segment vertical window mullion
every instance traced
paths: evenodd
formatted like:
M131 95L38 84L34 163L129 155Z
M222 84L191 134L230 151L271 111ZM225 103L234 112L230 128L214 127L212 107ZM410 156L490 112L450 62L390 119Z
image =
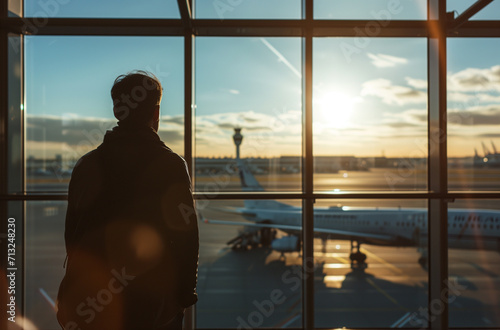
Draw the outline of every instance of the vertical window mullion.
M194 192L193 161L193 144L194 140L193 136L194 132L193 125L193 114L195 107L195 83L194 78L195 68L194 63L195 39L191 29L186 29L184 37L184 155L188 168L188 172L192 180L192 189ZM184 329L187 330L194 329L196 324L195 309L194 305L187 309L184 322Z
M443 298L443 293L445 293L448 276L448 259L447 206L446 202L447 186L447 162L446 89L446 0L429 0L428 6L429 10L428 63L428 77L429 81L428 92L428 137L429 141L428 184L430 192L438 193L438 198L429 198L428 226L429 248L429 324L431 329L448 329L448 300Z
M193 173L193 136L194 131L193 128L193 115L195 104L194 91L195 93L194 80L194 49L194 37L190 31L184 35L184 157L188 166L188 171L191 177Z
M307 23L303 35L302 57L303 105L303 150L302 154L303 164L302 168L303 172L303 191L305 195L303 202L303 219L302 223L303 255L303 260L302 260L304 272L303 283L303 325L304 329L314 329L314 267L308 267L314 263L314 207L313 190L313 128L312 89L313 79L312 81L313 35L312 27L313 21L313 0L303 0L303 17Z

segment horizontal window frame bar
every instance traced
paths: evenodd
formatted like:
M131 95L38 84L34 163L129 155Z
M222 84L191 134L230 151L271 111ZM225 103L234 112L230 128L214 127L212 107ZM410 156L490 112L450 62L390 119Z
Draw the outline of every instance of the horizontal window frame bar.
M294 199L292 200L313 199L410 199L440 199L444 200L467 199L500 199L498 192L461 192L445 193L423 192L352 192L330 193L318 192L309 194L296 192L269 192L265 193L261 192L247 192L243 193L239 192L222 192L206 193L194 192L193 196L195 200L242 200L246 199L257 200L268 200L277 199L281 200ZM4 194L0 195L0 201L39 201L62 200L67 200L68 193L28 193L26 194Z
M467 328L453 328L449 327L447 330L500 330L500 328L496 327L489 327ZM392 328L385 327L369 328L354 328L342 327L342 328L339 329L345 330L385 330L394 329ZM314 330L333 330L338 329L340 328L333 328L315 327ZM265 327L267 328L259 328L257 329L276 330L281 330L284 328L271 328ZM197 330L212 330L215 328L194 328ZM224 328L224 330L237 330L240 328ZM420 329L425 329L430 330L430 328L426 328L424 327L422 328L417 328ZM294 329L306 329L304 328L291 328ZM418 329L416 328L405 328L408 329Z
M233 20L193 19L191 27L187 27L181 19L130 19L100 18L39 18L33 17L27 18L9 17L0 19L0 27L14 33L29 35L117 36L185 36L186 29L191 29L191 33L196 36L218 36L222 37L243 36L304 37L306 29L312 29L312 37L429 37L430 31L430 26L438 21L428 20L396 20L390 21L386 24L375 20L315 20L311 22L303 20ZM458 29L449 29L446 37L500 37L500 21L472 21L463 25ZM376 23L376 33L369 30Z
M100 36L104 35L117 36L184 36L185 27L182 20L178 19L133 19L71 18L39 18L18 18L9 17L0 20L0 27L4 28L14 33L29 35L49 35ZM42 19L46 19L46 21L41 21Z

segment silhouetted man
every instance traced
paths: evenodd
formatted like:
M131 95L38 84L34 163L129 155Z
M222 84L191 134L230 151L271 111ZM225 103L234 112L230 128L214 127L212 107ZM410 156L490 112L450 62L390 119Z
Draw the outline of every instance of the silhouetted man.
M58 297L58 320L64 329L181 329L184 309L197 302L196 286L199 243L197 221L193 203L190 180L184 160L165 145L157 135L162 91L161 83L151 74L139 70L117 78L111 90L114 114L119 124L105 134L103 143L96 149L83 156L75 166L70 181L65 229L65 239L68 256L65 276L60 287Z

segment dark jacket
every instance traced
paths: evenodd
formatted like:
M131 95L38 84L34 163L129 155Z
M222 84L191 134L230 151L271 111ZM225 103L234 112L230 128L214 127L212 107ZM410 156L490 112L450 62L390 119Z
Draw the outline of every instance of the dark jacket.
M69 266L77 260L91 260L86 266L80 266L78 273L87 272L96 278L88 280L102 283L87 291L96 291L101 287L113 291L110 299L105 292L88 292L89 296L101 293L101 303L114 302L103 308L89 307L86 315L88 324L98 324L97 319L106 313L112 313L123 325L117 326L106 324L86 327L91 329L99 327L129 329L150 329L167 322L177 313L197 301L196 289L199 246L197 220L194 208L190 180L184 160L165 145L153 129L145 126L138 128L119 126L106 133L103 143L96 149L83 156L75 166L70 183L65 229L65 238ZM100 277L94 269L103 269ZM121 292L120 284L125 284Z

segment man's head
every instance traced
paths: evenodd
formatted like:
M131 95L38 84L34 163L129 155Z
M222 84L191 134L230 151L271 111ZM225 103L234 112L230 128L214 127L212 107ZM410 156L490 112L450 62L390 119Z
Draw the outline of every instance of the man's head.
M111 95L113 102L113 108L114 116L120 121L118 122L135 126L146 125L153 127L157 132L158 128L160 103L162 95L162 88L158 79L151 73L137 70L127 74L118 76L115 81L111 90Z

